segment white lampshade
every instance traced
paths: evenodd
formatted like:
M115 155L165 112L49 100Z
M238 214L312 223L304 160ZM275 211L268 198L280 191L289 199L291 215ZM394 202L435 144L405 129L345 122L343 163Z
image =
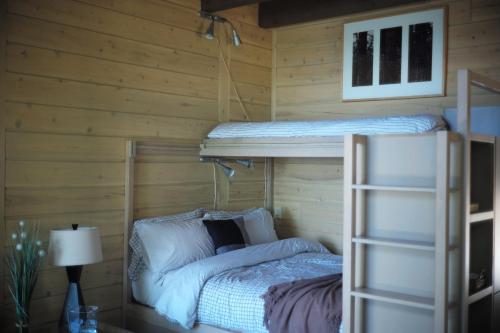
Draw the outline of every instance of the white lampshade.
M95 263L102 261L102 254L100 238L98 229L94 227L80 227L76 230L68 229L58 229L50 231L50 236L48 252L48 259L51 264L57 266L70 266L85 265Z

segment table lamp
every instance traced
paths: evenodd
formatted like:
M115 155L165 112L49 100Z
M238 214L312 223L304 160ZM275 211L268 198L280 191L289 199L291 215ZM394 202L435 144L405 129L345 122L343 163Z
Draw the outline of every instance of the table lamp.
M100 262L103 260L99 232L97 228L93 227L80 227L79 229L77 224L73 224L71 229L58 229L50 231L48 254L49 263L55 266L65 266L69 283L59 323L60 328L64 326L68 327L68 314L70 310L85 305L79 281L80 281L81 273L84 265Z

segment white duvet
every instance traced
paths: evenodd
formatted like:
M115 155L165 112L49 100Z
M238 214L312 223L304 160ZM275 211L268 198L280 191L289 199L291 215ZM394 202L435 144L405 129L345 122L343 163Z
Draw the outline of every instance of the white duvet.
M287 258L302 253L310 252L319 253L328 253L327 249L320 244L299 238L291 238L270 243L253 246L200 260L168 273L162 277L163 292L155 305L155 310L169 320L179 324L188 329L192 328L197 318L197 307L201 291L206 281L215 275L227 270L240 267L256 265L265 262Z

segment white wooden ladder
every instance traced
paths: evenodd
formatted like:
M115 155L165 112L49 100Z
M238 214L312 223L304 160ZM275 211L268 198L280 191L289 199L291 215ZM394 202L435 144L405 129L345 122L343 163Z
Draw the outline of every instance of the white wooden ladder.
M436 133L436 158L435 187L382 186L366 184L366 169L367 137L358 135L346 135L344 142L344 234L343 305L343 317L344 333L365 332L363 313L363 301L368 300L389 303L432 311L434 319L434 333L441 333L448 332L448 313L449 252L453 249L457 250L457 245L449 247L450 175L450 146L452 142L461 142L460 138L455 133L443 131ZM410 241L401 239L370 237L365 236L365 218L364 205L366 191L381 191L426 192L435 196L435 242ZM365 287L364 265L366 246L375 246L408 249L419 251L433 252L435 261L434 284L434 297L430 298L411 295L389 290L379 290Z

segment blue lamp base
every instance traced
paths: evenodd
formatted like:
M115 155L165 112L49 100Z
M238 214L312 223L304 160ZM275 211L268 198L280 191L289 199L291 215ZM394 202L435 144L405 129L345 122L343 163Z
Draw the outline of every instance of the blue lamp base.
M73 309L85 306L81 289L80 285L80 281L81 273L83 268L82 264L77 266L67 266L66 269L68 280L69 281L66 295L62 311L59 322L59 327L67 330L69 326L69 311Z

